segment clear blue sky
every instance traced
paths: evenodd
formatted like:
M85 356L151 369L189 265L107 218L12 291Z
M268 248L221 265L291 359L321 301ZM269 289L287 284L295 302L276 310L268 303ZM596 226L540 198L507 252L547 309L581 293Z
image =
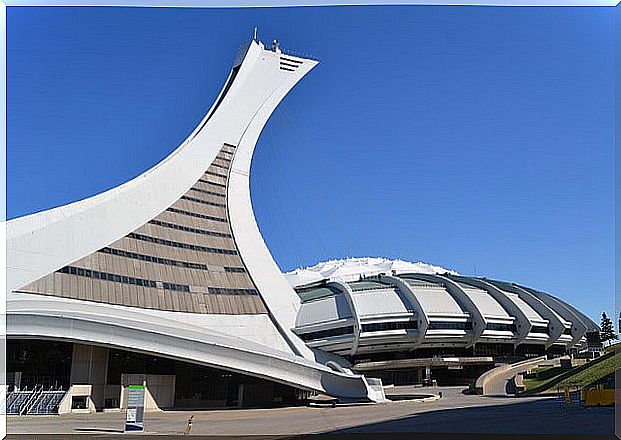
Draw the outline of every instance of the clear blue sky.
M286 270L331 258L354 256L382 256L442 265L463 273L511 280L561 296L598 321L602 309L613 314L614 266L614 8L385 7L258 8L254 9L8 8L7 157L7 216L13 218L88 197L129 180L163 159L190 133L217 96L239 46L250 38L255 25L266 42L277 36L286 50L317 57L322 63L287 97L262 134L253 162L251 189L258 224L280 268Z

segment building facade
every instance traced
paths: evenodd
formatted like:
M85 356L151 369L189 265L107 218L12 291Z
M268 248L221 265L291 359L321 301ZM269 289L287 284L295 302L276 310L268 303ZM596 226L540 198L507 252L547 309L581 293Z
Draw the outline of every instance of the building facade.
M327 262L285 274L302 300L294 331L310 347L338 354L348 359L353 370L379 377L386 383L419 383L427 379L436 379L441 383L468 383L500 360L508 361L533 356L574 354L587 348L587 335L600 332L598 326L589 318L568 304L551 295L513 283L474 277L466 277L440 267L374 258L363 258Z

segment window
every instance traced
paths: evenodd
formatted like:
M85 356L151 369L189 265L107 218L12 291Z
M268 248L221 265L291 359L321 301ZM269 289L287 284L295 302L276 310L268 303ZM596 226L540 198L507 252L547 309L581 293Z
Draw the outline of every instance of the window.
M443 329L466 330L472 330L472 322L430 322L428 328L429 329Z
M169 240L162 239L141 234L131 233L126 236L129 238L144 241L167 246L186 249L213 253L233 255L237 255L237 250L233 249L228 249L214 248L186 243L177 242Z
M71 409L87 409L87 396L72 396L71 407Z
M321 339L329 337L353 334L353 326L347 327L342 327L326 330L307 333L301 334L299 335L302 340L307 341Z
M209 270L208 266L204 264L174 260L141 254L123 250L105 247L99 250L99 252L106 253L127 258L172 266L187 268L192 269Z
M230 288L215 288L209 287L207 292L213 294L236 295L258 295L258 292L254 289Z
M199 199L193 197L187 196L185 196L185 195L181 197L181 199L193 202L211 206L220 207L225 207L225 205L221 203L212 202L207 200Z
M406 321L402 322L389 322L366 324L362 324L362 332L371 332L380 331L410 329L417 329L418 327L417 321Z
M548 326L532 326L530 332L534 333L538 333L549 334L548 332L549 332Z
M227 175L225 174L218 173L211 171L207 171L205 174L211 175L224 178L227 178Z
M140 285L147 287L156 287L156 282L152 280L141 279L102 272L70 266L65 266L56 272L75 275L121 283ZM189 292L189 285L188 290Z
M194 234L209 235L215 237L231 238L231 234L228 234L224 232L220 232L210 231L203 229L192 228L188 226L179 225L172 223L163 222L158 220L150 220L149 223L153 224L151 225L161 226L165 228L176 229L180 231L188 232L192 232Z
M503 331L510 331L515 332L516 328L515 324L492 323L491 323L486 324L486 330Z
M200 182L207 184L224 188L226 188L226 186L227 185L216 182L209 181L204 179L199 179L199 183Z
M219 193L216 192L193 187L194 188L190 188L190 191L193 191L202 193L218 197L220 197L224 198L225 196L225 194Z
M202 219L215 221L219 222L228 223L228 220L225 218L218 217L195 213L170 207L166 211L170 212L189 216Z
M224 266L224 270L225 272L234 273L246 273L246 269L242 267L232 267Z

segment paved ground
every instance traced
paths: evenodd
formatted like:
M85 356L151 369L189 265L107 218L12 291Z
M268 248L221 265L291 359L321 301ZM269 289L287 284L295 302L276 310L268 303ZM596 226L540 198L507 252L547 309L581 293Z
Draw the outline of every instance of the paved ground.
M189 416L195 414L193 434L206 435L286 435L321 432L456 432L499 433L612 434L614 427L614 410L610 408L597 408L561 413L555 398L500 398L462 395L460 387L445 387L433 389L416 388L395 390L400 393L443 392L444 398L428 402L402 401L379 404L310 407L200 411L171 411L146 414L146 432L154 434L182 434ZM104 436L122 433L124 413L98 413L91 415L7 417L7 433L12 434L96 434Z

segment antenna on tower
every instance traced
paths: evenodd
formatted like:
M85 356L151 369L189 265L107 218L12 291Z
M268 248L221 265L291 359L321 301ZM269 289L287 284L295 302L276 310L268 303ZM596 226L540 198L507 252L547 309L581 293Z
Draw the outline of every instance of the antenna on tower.
M256 41L257 41L258 37L257 33L258 33L257 27L255 27L254 30L254 35L253 40Z

